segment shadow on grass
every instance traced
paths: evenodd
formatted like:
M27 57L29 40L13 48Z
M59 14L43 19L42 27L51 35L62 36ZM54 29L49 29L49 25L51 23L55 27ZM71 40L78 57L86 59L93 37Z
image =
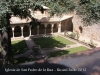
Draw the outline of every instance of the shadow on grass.
M67 54L69 54L70 51L64 50L60 50L62 51L55 51L50 53L49 58L51 57L55 57Z
M47 38L35 38L32 40L36 43L35 44L39 45L43 48L48 48L61 47L66 47L66 45L73 44L74 44L74 43L66 39L66 40L60 37L55 38L57 37L49 37Z
M70 48L65 50L61 50L52 52L49 54L49 57L55 57L63 55L76 53L81 52L88 50L89 49L83 46L79 46L79 47Z
M41 46L41 48L51 48L63 46L66 46L66 44L61 43L61 42L56 40L52 38L34 38L33 40L36 44Z
M14 55L23 53L28 50L28 48L26 42L23 40L19 40L21 41L12 41L12 51Z

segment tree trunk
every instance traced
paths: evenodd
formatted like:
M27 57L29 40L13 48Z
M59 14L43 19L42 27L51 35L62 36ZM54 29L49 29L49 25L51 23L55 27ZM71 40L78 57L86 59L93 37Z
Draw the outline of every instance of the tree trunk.
M13 56L12 51L11 43L10 30L10 23L9 18L10 20L10 14L8 13L6 13L6 23L7 21L6 31L4 31L1 35L2 39L1 37L1 45L2 49L1 53L3 57L3 66L10 65L11 65L13 60L12 61Z

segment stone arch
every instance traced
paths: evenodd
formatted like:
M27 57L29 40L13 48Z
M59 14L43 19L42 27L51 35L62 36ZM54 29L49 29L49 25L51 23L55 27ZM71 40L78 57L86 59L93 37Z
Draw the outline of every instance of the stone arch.
M29 26L27 25L26 24L23 28L23 35L24 37L29 36Z
M53 32L58 32L58 24L54 24L53 28Z
M61 32L64 32L65 30L69 31L73 31L73 27L72 18L73 17L66 19L61 22Z
M36 26L32 28L31 33L33 35L37 35L37 26Z
M16 26L14 30L14 36L16 37L21 36L21 27L20 26Z
M46 33L51 33L51 24L48 24L46 29Z
M82 26L79 26L80 33L84 32L83 31L83 30Z
M45 27L43 23L42 25L39 26L39 34L44 34Z

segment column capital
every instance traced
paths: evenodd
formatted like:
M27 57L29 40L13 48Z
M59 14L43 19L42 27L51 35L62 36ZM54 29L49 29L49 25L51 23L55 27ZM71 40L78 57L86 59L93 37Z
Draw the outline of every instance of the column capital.
M31 26L30 24L29 28L33 27Z
M59 21L58 26L61 26L61 22L60 23Z
M21 30L23 30L23 26L21 26Z
M47 24L44 24L45 29L47 26Z
M12 27L12 31L14 31L14 27Z
M61 33L61 22L59 22L58 27L58 33Z
M52 29L54 26L54 24L51 24Z
M36 27L39 29L39 26Z

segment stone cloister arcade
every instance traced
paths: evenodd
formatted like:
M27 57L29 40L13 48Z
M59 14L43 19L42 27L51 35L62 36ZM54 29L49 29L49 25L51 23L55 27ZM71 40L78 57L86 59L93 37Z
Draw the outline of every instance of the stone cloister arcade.
M37 26L33 28L32 29L30 24L29 26L29 23L13 24L9 25L11 26L11 37L13 38L18 37L22 37L22 38L26 36L30 36L34 35L45 34L56 33L60 33L61 31L61 22L43 22L42 25L37 25Z

